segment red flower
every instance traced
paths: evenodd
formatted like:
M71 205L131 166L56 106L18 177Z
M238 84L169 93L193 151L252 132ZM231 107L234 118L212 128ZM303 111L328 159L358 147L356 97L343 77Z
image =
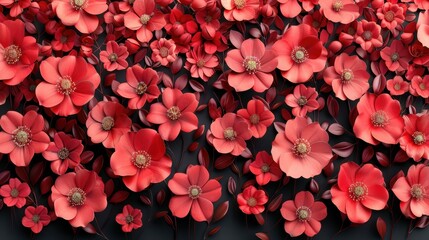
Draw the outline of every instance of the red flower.
M115 219L118 224L122 225L121 227L123 232L130 232L135 229L141 228L143 224L142 221L142 213L140 209L136 209L131 206L131 205L128 204L123 207L123 212L118 214L117 214Z
M347 215L351 222L356 223L364 223L368 221L371 216L372 210L382 210L386 205L389 195L386 189L382 172L371 164L366 164L361 167L352 161L341 164L338 176L338 183L331 188L332 201L342 213Z
M199 25L202 31L203 32L212 37L216 36L216 32L220 27L220 23L219 18L220 20L221 10L218 8L207 8L203 10L201 10L196 12L195 18Z
M175 195L170 200L169 207L174 217L183 218L191 212L191 215L194 220L199 222L206 221L210 221L213 215L213 202L217 201L221 196L222 190L221 184L217 180L209 179L209 173L205 167L196 165L191 165L187 168L186 173L176 173L168 183L168 187Z
M329 137L327 132L321 128L320 123L314 122L309 124L305 118L297 117L295 119L287 121L284 132L279 132L272 144L272 149L271 151L274 161L279 164L282 171L292 178L301 178L299 177L309 178L320 174L322 170L330 161L332 157L332 153L330 145L328 143Z
M59 175L63 175L69 168L72 169L79 165L81 160L80 156L82 153L84 148L81 140L75 139L69 135L68 135L63 132L59 132L54 135L54 142L51 142L48 147L42 154L45 159L51 162L51 170L55 173Z
M243 191L243 192L237 195L237 202L241 211L246 214L258 214L262 213L265 209L264 205L268 202L268 197L264 190L258 190L253 186L247 186Z
M411 82L409 90L411 94L415 96L419 96L424 98L428 98L429 96L429 76L427 75L426 75L422 78L421 76L415 75L411 80Z
M125 134L120 138L115 147L115 152L111 155L110 164L114 174L118 176L122 176L123 183L131 190L137 192L144 190L152 183L158 183L166 179L170 174L172 162L170 158L165 154L166 150L165 145L159 134L155 131L151 129L142 129L137 132L130 132Z
M153 41L150 45L151 51L152 49L152 53L151 57L154 62L159 62L161 65L166 66L175 61L177 57L176 50L176 45L172 39L168 40L164 38L161 38L161 39Z
M264 44L258 39L248 39L243 41L240 48L229 51L225 60L228 66L233 72L228 75L228 83L238 92L249 90L251 88L257 92L262 92L271 87L273 80L273 76L271 73L277 66L277 60L275 52L270 50L266 50Z
M94 212L101 212L107 207L107 198L104 192L104 184L100 177L95 172L84 169L81 169L76 172L67 173L58 177L51 189L52 193L51 197L53 202L56 216L68 220L73 227L86 227L94 218Z
M403 131L404 121L400 115L401 109L400 103L396 100L393 100L389 94L381 94L377 96L371 93L366 93L360 100L357 106L357 109L359 114L356 119L353 128L355 135L366 142L375 145L381 142L388 144L396 144Z
M97 28L99 24L99 20L97 15L104 13L108 8L106 0L52 0L52 7L63 24L67 26L75 26L81 33L88 34L94 32Z
M307 24L301 24L299 25L290 27L280 40L276 41L273 46L273 51L278 54L278 64L277 68L282 71L282 76L294 83L301 83L306 82L310 79L314 72L322 71L325 67L327 56L327 51L323 46L321 41L320 41L316 30Z
M284 225L284 229L290 236L295 237L304 234L309 237L313 237L320 231L321 227L320 221L326 218L327 214L327 208L323 203L318 201L314 201L314 197L310 192L306 191L302 191L297 193L294 200L289 200L284 202L280 210L282 216L286 221Z
M94 97L95 89L100 85L100 76L92 65L86 62L83 57L67 56L62 58L50 57L42 62L40 65L40 71L42 76L45 81L40 83L39 84L36 89L36 96L40 104L45 107L49 108L56 114L62 116L67 116L75 114L81 110L82 106L89 102Z
M383 6L377 9L377 16L381 21L381 27L386 28L392 31L399 25L400 25L404 22L405 18L406 7L405 9L399 5L398 4L394 4L390 2L386 2Z
M186 53L186 60L185 67L191 74L192 78L200 78L207 83L208 79L213 76L215 72L215 68L219 65L219 61L217 55L208 54L204 52L202 47L198 47L193 49L193 50Z
M308 89L304 84L300 84L295 87L293 92L292 94L288 94L285 99L285 102L288 106L293 108L292 113L294 116L305 117L308 113L318 109L319 108L319 104L316 98L317 98L317 93L315 88L308 87Z
M211 133L213 136L213 140L212 142L216 150L220 153L226 154L229 153L235 156L239 156L246 148L246 144L245 140L252 138L252 133L245 119L233 113L227 113L222 117L217 119L211 124L210 129Z
M367 71L367 66L364 61L360 60L358 56L349 56L343 52L341 55L335 58L334 66L329 67L325 70L323 75L326 83L332 86L333 90L338 98L342 100L350 99L351 100L355 100L361 97L366 93L369 88L368 82L370 75Z
M358 22L355 38L355 43L360 44L361 48L369 52L372 52L375 48L380 47L383 45L383 38L381 34L381 27L375 22L369 22L365 20L363 20Z
M254 99L249 101L247 105L247 109L241 109L237 111L237 115L245 119L247 122L254 138L262 138L265 134L269 126L273 123L274 119L274 115L264 104L261 100Z
M383 59L385 63L387 68L391 71L402 71L407 70L408 65L412 58L408 50L403 44L402 42L398 40L394 40L390 45L385 47L380 51L380 55L382 59Z
M417 114L412 114L403 116L404 122L405 124L404 131L399 139L400 147L406 152L409 157L414 159L414 161L418 162L422 160L422 158L429 159L429 140L429 122L429 115L427 114L415 115Z
M117 91L119 95L125 98L130 99L128 102L128 108L133 109L140 109L145 105L146 101L151 102L155 99L160 95L160 91L157 85L159 80L157 72L150 68L144 69L139 65L134 65L126 70L126 83L121 83L118 87Z
M44 226L46 226L50 223L51 219L50 215L48 213L48 209L44 206L40 205L36 207L30 206L28 206L25 210L25 214L22 219L22 225L28 228L30 228L33 233L40 233Z
M402 95L409 91L409 83L403 80L404 79L400 76L395 76L393 79L389 80L386 82L386 86L392 96Z
M269 155L266 151L262 151L257 153L255 160L249 165L249 169L256 177L256 181L260 186L268 184L271 181L277 181L281 179L282 173L282 172L277 163L273 161L273 159L271 155Z
M126 47L124 46L120 46L119 44L114 41L109 41L106 46L106 51L101 51L100 54L100 59L104 64L104 68L108 71L110 72L116 70L122 70L127 68L128 67L128 63L126 60L129 54Z
M2 0L1 2L0 0L0 5L2 5L10 9L9 15L12 17L16 17L22 13L24 9L30 7L31 3L31 0Z
M132 123L131 119L127 116L126 110L121 104L114 102L107 102L103 101L98 103L92 108L88 115L86 123L87 129L88 127L87 133L93 143L102 143L104 147L109 148L114 148L116 143L122 135L130 131Z
M343 24L347 24L352 22L357 19L360 15L359 10L359 6L352 0L319 0L320 9L323 13L327 19L333 22L339 22Z
M22 82L33 70L35 61L37 60L39 52L39 48L34 37L29 36L25 36L25 28L24 23L20 20L10 21L12 20L7 20L0 23L0 48L0 80L9 85L16 85Z
M259 9L260 5L259 0L221 0L221 3L224 9L224 17L229 21L240 21L251 20L256 19Z
M152 31L161 30L165 26L166 22L163 13L155 9L156 5L154 0L135 0L132 6L132 11L127 12L124 17L124 26L132 30L137 30L136 34L137 38L140 42L148 42L152 39L153 35Z
M28 111L23 117L20 113L13 111L9 111L0 118L0 125L3 131L0 134L0 152L8 154L11 161L17 166L28 166L35 153L41 153L47 149L50 141L48 135L43 131L44 125L44 121L43 116L32 110Z
M418 217L422 217L424 215L429 215L429 195L427 194L429 190L429 167L423 164L419 164L417 165L412 165L408 170L407 177L403 176L398 178L394 184L392 190L395 195L400 201L400 208L403 214L407 217L414 219Z
M151 105L149 113L147 116L147 120L152 123L160 125L158 129L159 133L164 140L171 141L175 140L181 131L190 132L198 128L198 119L194 112L198 106L198 102L194 94L190 93L183 93L177 89L166 88L162 94L162 103L156 103Z
M0 194L3 198L3 202L9 207L15 206L18 208L22 208L26 203L26 198L30 195L31 191L29 186L26 182L22 183L21 182L18 178L11 178L8 185L5 185L1 186L0 190Z
M51 45L53 50L67 52L73 49L77 35L75 31L64 27L65 28L59 29L55 32L55 37L56 38L51 41Z

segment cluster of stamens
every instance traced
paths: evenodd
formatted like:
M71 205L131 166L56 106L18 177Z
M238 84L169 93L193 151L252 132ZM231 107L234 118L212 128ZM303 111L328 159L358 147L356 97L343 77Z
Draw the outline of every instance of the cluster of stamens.
M308 101L306 97L304 96L300 96L297 101L297 102L299 106L303 106L307 104Z
M179 108L180 107L174 106L170 108L167 111L167 117L172 120L174 121L180 118L181 116L181 112Z
M298 46L293 49L291 53L291 58L292 58L294 62L298 63L302 63L306 61L307 60L309 56L308 52L304 47Z
M247 205L251 207L253 207L257 205L257 201L254 197L250 197L247 201Z
M411 187L410 192L412 197L418 200L419 200L423 199L426 195L425 189L419 184L415 184Z
M71 206L80 206L84 204L85 203L86 195L86 194L82 189L78 188L72 188L69 193L67 197L67 199L69 202Z
M415 131L412 136L413 138L414 143L418 145L420 145L424 143L425 143L426 140L424 134L422 133L423 132Z
M109 61L112 62L116 62L118 58L118 55L115 53L111 53L108 57Z
M115 123L113 118L109 116L107 116L103 118L101 124L103 130L107 131L111 130L114 126Z
M309 142L306 139L300 138L296 140L295 143L293 147L293 151L295 154L295 155L303 158L304 157L311 151L311 146Z
M245 7L246 3L246 0L234 0L234 5L235 5L237 9L241 9Z
M147 87L146 83L142 82L139 82L136 88L136 92L138 95L142 95L147 91Z
M76 85L72 80L70 76L65 76L60 78L57 84L57 91L65 95L69 95L75 91L76 87Z
M87 0L71 0L70 3L75 10L78 10L86 8L88 4Z
M191 185L193 186L190 186L188 190L189 196L190 198L195 199L199 197L202 191L201 187L200 187L196 185Z
M385 13L384 18L386 21L391 22L394 20L395 14L393 11L389 11Z
M65 147L63 148L61 148L58 152L57 154L59 159L63 160L67 159L70 153L68 149Z
M144 25L146 25L149 21L151 18L151 16L147 14L143 14L140 18L140 22Z
M132 154L132 161L135 166L140 169L149 167L151 163L151 157L147 152L143 151L137 151Z
M304 222L311 218L311 211L308 207L304 206L299 207L296 211L296 216L297 216L299 221Z
M24 126L19 126L12 134L12 140L15 144L16 146L21 147L27 146L32 140L32 136L31 131L28 127Z
M351 81L352 79L353 81L354 76L353 71L350 69L345 69L343 71L342 70L341 79L343 83L347 83Z
M399 54L396 52L394 52L390 57L393 62L397 62L395 61L399 60Z
M371 40L372 38L372 32L367 30L368 31L364 31L362 35L363 39L367 41Z
M10 46L5 48L4 51L4 60L5 60L7 64L16 64L19 60L22 55L21 49L18 46L14 45L10 45Z
M255 125L259 123L260 119L260 118L258 114L253 114L251 115L250 115L249 119L252 124Z
M257 57L251 56L247 56L243 61L243 66L249 74L253 74L258 70L260 69L260 65L261 65L260 61Z
M234 141L237 136L237 134L232 127L229 127L225 129L224 132L224 138L227 140Z
M356 182L350 185L348 190L349 192L349 196L352 200L356 201L360 201L364 199L368 194L368 189L366 185L364 183L360 182Z
M372 121L373 126L379 127L383 127L387 124L388 120L388 116L387 115L384 111L380 110L372 114L370 118L371 118L371 123Z

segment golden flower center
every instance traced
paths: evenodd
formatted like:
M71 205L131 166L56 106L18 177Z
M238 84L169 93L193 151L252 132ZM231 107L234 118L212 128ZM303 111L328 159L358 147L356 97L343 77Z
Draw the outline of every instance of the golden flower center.
M193 185L191 186L190 186L188 190L189 196L190 198L195 199L199 197L202 191L202 190L199 186Z
M20 126L13 132L12 136L12 140L15 144L15 145L19 147L23 147L27 145L32 141L32 137L31 130L25 126Z
M241 9L245 7L246 4L246 0L234 0L234 3L237 9Z
M320 23L319 21L315 20L313 20L312 25L314 28L319 28L321 24Z
M251 123L254 125L258 124L260 120L260 118L258 114L252 114L249 118Z
M297 101L297 102L299 106L303 106L307 104L308 101L306 97L304 96L300 96L300 97Z
M419 86L419 87L421 90L425 90L426 88L425 84L424 83L420 83Z
M65 148L61 148L58 152L57 154L59 158L60 159L62 160L67 159L70 153L68 149L64 147Z
M204 67L206 62L202 59L201 59L199 60L198 60L196 64L197 66L197 67L201 68Z
M38 223L40 220L40 216L37 214L36 214L32 216L32 220L34 223Z
M307 51L304 47L298 46L293 49L291 53L291 58L292 58L294 62L298 63L302 63L306 61L308 59L309 55Z
M425 190L420 184L415 184L411 187L410 192L412 197L419 200L423 199L425 196L426 195Z
M82 189L78 188L72 188L69 193L67 197L67 199L71 205L72 206L80 206L84 204L85 202L86 196L85 198L86 194Z
M380 110L372 114L370 118L371 118L371 123L372 121L373 126L379 127L383 127L387 124L388 120L388 116L387 115L384 111Z
M362 36L364 40L368 41L372 39L372 32L367 30L368 31L364 31Z
M308 221L306 220L310 219L311 215L311 211L308 207L304 206L299 207L296 211L296 216L298 217L299 221Z
M355 182L349 186L349 196L352 200L356 201L360 201L364 199L368 194L368 189L366 185L364 183L360 182Z
M170 108L167 111L167 117L174 121L180 118L181 114L181 112L179 108L180 107L174 106Z
M111 53L108 57L109 61L112 62L116 62L118 58L118 55L115 53Z
M395 53L393 53L390 57L393 62L397 62L395 61L399 60L399 55L396 51Z
M151 162L151 157L147 152L143 151L137 151L132 154L132 161L137 168L146 168L150 166Z
M19 60L22 55L21 49L18 46L14 45L10 45L10 46L5 48L4 51L4 60L5 60L7 64L16 64Z
M389 11L385 13L384 18L386 21L391 22L394 20L395 14L393 11Z
M414 143L418 145L420 145L424 143L425 143L426 140L424 134L421 132L418 131L414 132L412 136L413 138Z
M344 6L342 1L340 0L336 0L338 1L334 1L332 5L333 10L337 12L339 12Z
M349 69L344 69L341 75L342 82L345 83L350 81L353 80L354 76L353 71Z
M13 190L12 188L10 194L12 198L17 198L19 195L19 190L17 188L13 188Z
M159 50L160 56L164 58L165 58L169 55L168 52L169 54L169 49L166 47L161 47Z
M243 61L243 66L249 74L254 74L258 69L259 71L260 65L260 60L257 58L253 56L247 56Z
M253 207L257 205L257 200L253 197L251 197L247 200L247 204L251 207Z
M115 122L113 118L109 116L107 116L103 118L101 124L103 130L107 131L111 130L114 126Z
M85 8L87 5L87 0L71 0L71 4L74 9L77 10Z
M147 14L143 14L140 18L141 23L144 25L146 25L149 21L151 18L151 16Z
M134 220L133 216L131 215L127 215L125 218L125 222L128 224L132 223Z
M72 81L71 77L67 76L63 76L65 77L61 77L57 85L57 91L65 95L69 95L75 91L76 87L75 83Z
M204 19L206 23L210 23L213 19L213 17L211 15L207 15L207 17L206 15Z
M311 147L309 142L306 139L300 138L296 140L294 145L293 147L293 151L295 154L296 155L300 157L304 157L311 151Z
M233 139L234 141L237 136L237 134L232 127L229 127L225 129L223 135L224 133L224 138L231 141L232 141Z
M264 173L271 171L270 170L270 166L268 164L264 164L263 166L262 164L261 171Z
M394 88L395 90L399 91L401 89L401 85L399 83L395 83Z
M143 82L139 82L136 88L136 93L139 95L143 95L147 90L147 85Z

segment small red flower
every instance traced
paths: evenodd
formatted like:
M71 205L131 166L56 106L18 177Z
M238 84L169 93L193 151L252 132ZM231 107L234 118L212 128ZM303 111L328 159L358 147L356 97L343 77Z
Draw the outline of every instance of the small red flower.
M358 22L355 38L355 43L360 44L361 48L369 52L372 52L375 48L380 47L383 45L383 38L381 34L381 27L375 22L369 22L365 20L363 20Z
M48 209L44 206L40 205L36 207L30 206L28 206L25 210L25 211L24 215L22 219L22 225L26 227L31 229L32 232L37 234L41 232L44 226L46 226L50 223L51 219L50 215L48 213Z
M285 102L288 106L293 108L291 113L295 116L304 117L309 113L319 108L319 104L317 100L317 93L315 88L307 87L303 84L298 84L294 89L293 93L286 95Z
M423 98L428 98L429 96L429 76L427 75L426 75L422 78L421 76L415 75L411 80L411 82L409 90L411 94L415 96L419 96Z
M67 52L73 49L77 35L75 31L64 27L65 28L58 29L55 33L54 37L56 38L51 41L51 45L53 50Z
M198 47L186 53L186 62L185 67L191 74L192 78L200 78L207 83L208 79L213 76L215 72L215 68L219 65L219 58L215 55L205 53L202 47Z
M409 83L403 80L404 79L400 76L396 76L392 79L387 81L386 84L386 88L389 90L390 94L390 95L395 96L402 95L409 91Z
M265 185L269 183L271 181L277 181L281 179L283 173L277 163L273 161L273 159L271 155L269 155L266 151L262 151L257 153L255 160L249 165L249 169L256 177L256 181L260 186Z
M131 205L128 204L123 207L123 209L122 213L117 214L115 219L118 224L122 225L121 227L123 232L131 232L131 231L142 227L143 223L142 222L142 213L140 209L136 209L131 206Z
M150 47L152 51L152 53L151 57L154 62L159 62L161 65L166 66L175 61L177 57L176 50L176 45L174 41L170 39L170 40L164 39L166 38L161 38L161 39L151 42Z
M391 44L385 47L380 51L380 55L382 59L383 59L385 63L387 68L391 71L402 71L407 70L409 63L412 59L412 58L408 50L403 44L402 42L398 40L394 40Z
M237 202L241 211L246 214L258 214L262 213L265 209L264 205L268 202L268 197L264 190L258 190L253 186L247 186L243 191L243 192L237 195Z
M386 28L392 31L393 30L399 25L400 25L404 22L406 9L397 4L394 4L390 2L386 2L383 6L377 9L377 16L381 21L381 27Z
M22 208L26 203L26 198L30 195L31 191L29 186L26 182L22 183L21 182L18 178L11 178L8 185L5 185L1 186L0 190L0 194L3 198L3 202L9 207L15 206L18 208Z
M339 22L343 24L347 24L352 22L357 19L360 15L359 10L359 6L352 0L319 0L320 9L324 15L327 19L333 22Z
M31 6L31 0L2 0L1 2L0 0L0 5L4 6L11 9L10 10L9 15L12 17L16 17L20 15L23 11L25 9Z
M411 114L403 116L405 125L403 134L399 139L400 146L407 154L411 159L412 157L414 161L418 162L422 160L422 158L429 159L429 114Z
M127 58L129 54L126 47L125 46L121 46L117 43L114 41L109 41L106 45L106 51L101 51L100 54L100 59L104 64L104 68L108 71L110 72L116 70L122 70L127 68L128 66Z
M248 102L246 109L241 109L237 111L237 115L245 119L247 122L254 138L262 138L265 134L269 126L273 123L274 119L274 115L264 104L261 100L253 99Z

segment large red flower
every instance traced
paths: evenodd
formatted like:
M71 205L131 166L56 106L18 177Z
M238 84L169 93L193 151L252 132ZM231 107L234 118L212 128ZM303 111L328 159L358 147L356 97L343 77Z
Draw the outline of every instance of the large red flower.
M413 114L403 116L405 125L403 134L399 139L400 147L406 152L408 156L414 159L414 161L418 162L422 160L422 158L429 159L429 114L418 114L420 115Z
M299 177L309 178L320 174L323 168L329 163L332 156L331 148L328 142L329 138L328 133L324 130L323 130L318 122L308 123L306 118L300 117L296 117L295 119L287 121L284 132L279 132L272 144L272 149L271 151L274 161L279 164L282 171L292 178L301 178Z
M83 57L76 57L70 55L62 58L50 57L42 62L40 66L40 71L42 76L45 81L40 83L36 88L36 96L40 104L45 107L49 108L56 114L62 116L67 116L75 114L81 110L82 106L89 102L94 96L95 90L99 85L101 80L100 76L92 65L86 62Z
M338 183L331 188L332 201L342 213L347 215L351 222L356 223L364 223L368 221L371 216L372 210L382 210L386 205L389 195L387 189L386 190L382 172L371 164L366 164L361 167L352 161L341 164L338 176Z
M149 129L142 129L137 132L130 132L125 134L120 138L115 147L115 152L111 155L110 164L113 171L117 176L121 176L124 183L131 191L138 192L144 190L152 183L158 183L166 179L170 174L172 163L171 159L165 154L166 150L164 142L160 136L155 130Z
M381 142L388 144L396 144L403 131L404 125L404 121L400 114L401 110L400 104L397 100L393 100L389 94L383 94L377 95L370 93L366 93L360 100L357 106L357 109L359 114L356 119L354 125L353 130L356 136L368 143L375 145Z
M176 173L168 183L168 187L175 195L170 200L169 207L173 215L180 218L184 218L190 212L193 219L200 222L205 221L210 221L213 215L214 210L213 203L221 197L222 186L217 180L209 179L209 172L205 167L196 165L194 166L190 165L187 169L186 173Z

